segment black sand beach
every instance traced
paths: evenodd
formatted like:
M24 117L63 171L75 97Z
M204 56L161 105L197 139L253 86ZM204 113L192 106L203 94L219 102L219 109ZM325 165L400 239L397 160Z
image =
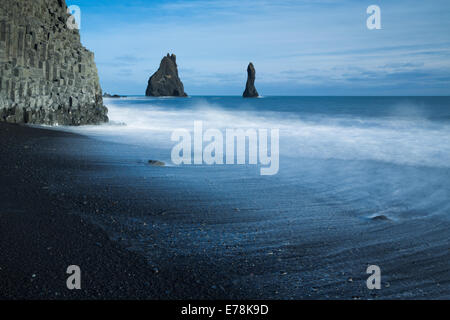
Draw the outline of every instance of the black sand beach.
M159 270L147 263L146 258L125 249L117 243L110 240L105 232L79 216L66 214L79 205L84 207L86 202L74 198L69 194L50 194L49 181L60 181L61 185L70 184L71 174L77 171L98 170L98 165L87 161L73 160L61 154L65 151L76 153L84 148L95 148L95 141L77 135L50 130L0 123L0 200L1 204L0 219L0 299L165 299L188 298L191 294L196 298L208 298L208 292L200 291L191 283L187 283L188 277L183 276L184 282L179 282L176 276L167 271L161 277ZM81 267L82 275L82 290L68 290L66 286L66 270L69 265L77 265ZM100 207L101 212L109 210L105 204L108 200L104 199L103 204L91 204Z
M412 6L382 5L391 22L389 28L382 27L381 7L333 1L291 1L222 5L224 1L180 3L129 1L126 6L105 1L84 1L68 6L65 0L0 0L0 300L228 300L315 300L450 299L450 108L448 38L450 5L422 2ZM69 266L81 267L81 288L70 290L67 285ZM380 270L376 288L370 286L371 270ZM176 50L160 59L165 50Z
M194 189L182 179L183 169L172 168L178 175L168 174L165 168L152 168L142 164L149 176L132 175L134 171L125 166L107 162L108 154L105 150L115 151L114 145L77 135L51 130L0 123L0 177L1 181L0 244L0 299L393 299L429 299L448 298L450 282L448 227L448 222L439 218L405 220L398 222L382 219L361 219L351 214L331 218L328 222L313 212L325 203L338 200L317 197L317 203L307 204L311 214L298 219L283 213L283 198L278 198L280 210L258 208L256 202L249 207L248 199L243 199L241 208L229 208L226 198L206 201L208 194ZM366 267L371 264L382 265L382 290L368 290L366 286ZM82 271L82 290L69 291L66 287L68 265L79 265ZM278 192L266 185L254 184L255 192L261 191L261 197ZM284 194L285 200L294 199L299 195ZM220 188L210 182L212 188Z
M48 150L53 150L55 140L62 139L69 143L73 140L87 140L71 134L0 123L1 149L0 167L1 173L0 254L0 299L96 299L141 297L163 297L164 290L160 289L158 296L154 290L155 280L152 271L143 258L122 249L108 238L104 232L76 216L66 214L68 203L63 195L51 196L47 193L49 178L54 175L54 168L60 166L68 169L67 176L60 178L70 180L70 171L88 165L69 161ZM82 265L83 290L69 291L66 286L66 268L73 264ZM148 285L149 281L153 283L152 289Z

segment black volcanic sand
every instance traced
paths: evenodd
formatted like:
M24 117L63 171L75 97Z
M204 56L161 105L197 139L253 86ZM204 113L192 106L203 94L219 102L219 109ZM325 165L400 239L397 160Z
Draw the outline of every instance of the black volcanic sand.
M316 214L329 199L317 197L317 201L304 204L312 214L295 217L281 207L294 199L302 199L302 194L271 190L280 186L248 181L259 196L281 204L280 208L264 208L264 202L248 198L248 193L238 191L246 184L230 183L235 195L222 196L223 186L199 177L213 192L207 192L193 183L185 168L163 168L147 165L151 156L141 163L134 159L136 152L128 153L133 160L119 161L122 153L125 160L127 148L68 133L0 123L0 299L265 299L432 299L449 297L450 283L449 221L438 217L392 221L389 216L378 215L366 220L350 214ZM382 267L382 290L368 290L366 286L366 267L375 263ZM82 291L69 291L66 287L68 265L79 265L82 271ZM223 169L203 168L203 170L227 170ZM306 188L299 191L307 194Z
M61 155L63 148L74 154L83 147L95 148L95 141L72 134L50 130L0 123L0 267L0 299L150 299L211 298L207 290L201 290L193 283L189 283L189 277L184 277L184 282L178 283L177 275L169 272L163 273L147 262L145 258L124 248L116 242L111 241L105 232L77 215L66 214L79 204L70 194L51 194L49 181L58 181L62 184L70 184L72 173L78 170L99 170L99 164L93 164L87 161L73 160ZM82 277L82 290L68 290L66 286L67 270L68 265L77 265L81 267ZM169 265L166 270L173 269Z

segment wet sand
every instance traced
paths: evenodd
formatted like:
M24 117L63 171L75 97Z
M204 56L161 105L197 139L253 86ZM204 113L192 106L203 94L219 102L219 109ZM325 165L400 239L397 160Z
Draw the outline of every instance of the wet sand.
M441 218L413 219L399 222L383 219L361 219L352 214L338 216L317 214L324 204L338 199L317 197L317 203L305 202L312 214L298 218L287 213L291 199L301 199L302 194L285 194L283 199L277 198L278 209L269 209L255 200L239 198L239 183L231 202L219 192L223 188L212 181L201 181L203 187L197 188L188 177L184 168L156 168L137 162L130 166L127 161L117 163L110 155L119 151L127 158L126 147L107 143L68 133L6 124L0 124L0 176L1 180L0 243L0 299L322 299L430 299L449 298L450 278L449 221ZM82 272L82 291L69 291L66 287L66 268L70 265L80 265ZM368 290L366 286L366 267L372 264L380 265L382 272L382 290ZM255 180L255 194L267 199L276 192L268 185L260 185ZM216 198L203 189L205 184L210 189L217 189Z
M70 185L71 175L78 171L99 170L100 164L64 156L67 152L76 154L84 148L95 149L97 142L77 135L50 130L0 123L0 267L0 299L176 299L193 297L200 298L209 298L208 292L198 292L196 287L183 283L174 286L177 280L169 272L163 276L142 256L124 248L124 246L110 239L104 231L78 215L69 214L80 203L68 193L51 193L52 185L56 180L62 185ZM82 276L82 290L68 290L66 286L66 270L69 265L80 265Z

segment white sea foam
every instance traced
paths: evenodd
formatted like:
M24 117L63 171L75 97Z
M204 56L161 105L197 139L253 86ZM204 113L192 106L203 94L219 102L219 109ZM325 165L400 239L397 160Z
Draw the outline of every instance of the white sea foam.
M450 125L445 122L434 122L426 120L421 116L420 108L415 109L413 105L399 105L392 108L392 117L378 118L361 118L349 116L304 116L294 113L270 111L247 111L223 108L220 103L209 102L205 100L198 100L188 107L179 108L161 106L161 99L156 105L151 99L139 98L127 98L126 103L122 101L118 104L112 100L107 103L111 124L68 129L110 141L166 148L169 154L173 144L170 140L171 131L181 128L192 130L194 121L199 120L203 121L205 129L212 128L223 130L227 128L280 128L280 157L355 160L371 160L418 166L450 167ZM413 115L406 119L398 116L407 113Z

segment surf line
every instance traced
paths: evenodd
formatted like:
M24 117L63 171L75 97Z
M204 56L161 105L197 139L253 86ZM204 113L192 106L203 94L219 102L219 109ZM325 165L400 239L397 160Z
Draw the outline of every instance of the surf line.
M260 172L261 175L274 175L278 173L279 169L279 129L270 129L270 144L268 137L268 129L248 129L244 131L243 129L225 129L225 140L222 131L214 129L203 130L203 121L194 121L194 133L193 138L189 129L178 129L174 130L171 136L171 140L178 143L172 148L171 157L172 162L176 165L184 164L187 165L200 165L204 164L211 165L223 165L246 164L247 157L249 165L261 165ZM194 156L192 160L192 144ZM224 144L226 153L224 158ZM208 143L205 147L203 143ZM268 152L270 146L270 156Z

